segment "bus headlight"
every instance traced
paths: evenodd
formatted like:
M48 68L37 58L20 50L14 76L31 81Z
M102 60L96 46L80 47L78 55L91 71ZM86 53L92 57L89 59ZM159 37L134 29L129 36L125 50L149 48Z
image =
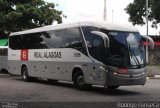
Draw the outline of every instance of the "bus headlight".
M100 70L105 71L105 68L101 66L99 66Z

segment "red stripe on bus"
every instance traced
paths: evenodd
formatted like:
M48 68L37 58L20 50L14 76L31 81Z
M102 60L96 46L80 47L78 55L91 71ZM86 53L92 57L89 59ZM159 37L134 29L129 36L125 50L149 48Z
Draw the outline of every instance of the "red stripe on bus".
M154 42L155 47L156 46L160 46L160 42ZM146 45L150 45L150 42L144 42L145 47Z

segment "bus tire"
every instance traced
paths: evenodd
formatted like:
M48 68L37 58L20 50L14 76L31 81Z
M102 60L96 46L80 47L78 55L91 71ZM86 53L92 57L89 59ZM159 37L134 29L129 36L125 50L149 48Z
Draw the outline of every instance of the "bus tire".
M30 78L28 75L28 70L26 66L23 66L21 71L22 75L22 80L26 82L27 82L31 79Z
M121 86L107 86L108 89L116 89L120 87Z
M89 87L92 85L86 84L85 84L84 80L84 76L82 72L81 71L77 71L74 75L73 78L73 82L76 87L81 90L85 90Z

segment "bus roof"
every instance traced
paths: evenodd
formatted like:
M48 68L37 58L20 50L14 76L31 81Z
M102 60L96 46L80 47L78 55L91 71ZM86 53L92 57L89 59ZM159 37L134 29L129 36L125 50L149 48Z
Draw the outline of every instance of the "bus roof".
M46 26L33 29L31 29L23 31L11 33L10 36L20 35L24 34L35 33L47 31L62 29L75 27L84 26L91 26L95 27L102 28L109 30L120 31L135 32L139 32L138 31L135 27L127 25L123 25L111 23L103 22L96 22L86 21L82 21L84 22L69 23L65 23L53 25Z

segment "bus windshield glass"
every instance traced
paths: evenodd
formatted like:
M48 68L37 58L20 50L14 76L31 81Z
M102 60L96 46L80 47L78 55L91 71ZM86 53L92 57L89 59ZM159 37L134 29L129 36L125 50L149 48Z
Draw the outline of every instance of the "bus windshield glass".
M108 36L110 40L110 48L109 48L105 50L105 54L106 58L105 63L109 65L118 67L135 68L140 68L145 66L145 55L144 48L140 34L137 32L130 32L112 31L102 30L102 32L106 33Z

